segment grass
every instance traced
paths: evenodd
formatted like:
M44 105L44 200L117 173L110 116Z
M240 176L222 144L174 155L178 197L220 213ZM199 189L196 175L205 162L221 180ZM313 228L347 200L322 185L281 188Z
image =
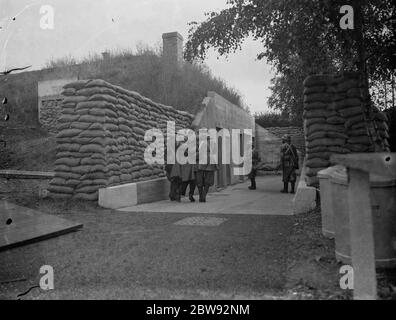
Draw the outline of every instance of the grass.
M106 57L96 54L91 54L79 60L69 56L48 61L46 67L52 69L59 69L78 66L81 78L100 78L112 83L137 92L157 102L173 106L179 109L195 113L199 108L208 91L214 91L236 105L245 107L240 95L235 89L231 88L221 79L213 76L205 64L194 64L186 63L177 71L169 74L163 63L161 49L154 49L140 44L136 51L125 49L107 51Z

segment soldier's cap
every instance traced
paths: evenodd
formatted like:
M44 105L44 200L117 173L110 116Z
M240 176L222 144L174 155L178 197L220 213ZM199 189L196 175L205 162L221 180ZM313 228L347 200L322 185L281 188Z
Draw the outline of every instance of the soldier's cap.
M291 141L291 136L289 135L284 135L282 138L283 141Z

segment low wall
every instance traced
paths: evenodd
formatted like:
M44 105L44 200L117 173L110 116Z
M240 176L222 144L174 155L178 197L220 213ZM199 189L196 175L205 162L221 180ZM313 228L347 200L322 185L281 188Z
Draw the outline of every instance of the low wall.
M304 128L306 144L306 181L309 186L318 186L317 172L330 166L330 155L335 154L341 154L357 152L373 152L376 144L382 144L382 148L385 152L389 146L387 140L388 136L387 117L374 106L368 107L371 101L364 83L356 73L344 73L339 75L319 75L309 76L304 82Z
M146 131L153 128L161 129L165 136L167 121L175 121L177 130L190 127L193 118L191 114L154 102L136 93L111 84L102 80L80 80L65 85L62 94L64 98L61 105L61 115L58 120L57 151L55 166L55 177L50 183L48 195L59 198L75 198L89 200L98 200L98 189L115 185L157 179L165 176L163 166L159 165L150 166L144 160L144 151L147 146L144 137Z

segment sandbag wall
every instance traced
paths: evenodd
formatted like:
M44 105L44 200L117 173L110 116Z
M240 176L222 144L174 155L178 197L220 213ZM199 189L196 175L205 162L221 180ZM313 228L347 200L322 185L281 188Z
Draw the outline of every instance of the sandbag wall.
M313 75L304 80L304 127L306 147L306 181L308 186L318 186L317 172L330 166L330 155L335 154L342 154L360 152L374 152L374 141L380 141L385 152L389 147L387 117L375 107L373 106L370 114L365 113L365 104L369 98L363 83L356 73L344 73L340 75Z
M48 190L50 196L58 198L72 198L88 200L97 200L99 188L120 184L154 179L165 176L163 166L159 165L149 166L144 159L144 151L148 143L143 140L146 131L153 128L161 129L166 137L167 121L175 121L176 129L189 128L193 119L192 115L161 104L156 103L134 92L129 91L101 80L80 80L65 85L62 93L64 97L61 107L61 115L58 120L57 151L55 166L55 176L50 183Z

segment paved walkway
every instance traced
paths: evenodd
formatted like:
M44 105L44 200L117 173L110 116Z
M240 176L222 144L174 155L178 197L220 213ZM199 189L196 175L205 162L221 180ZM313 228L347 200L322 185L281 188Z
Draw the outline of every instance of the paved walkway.
M173 202L166 200L119 209L119 211L129 212L152 213L188 213L211 214L233 214L266 215L293 215L293 195L279 193L282 187L281 176L263 176L257 178L257 190L254 191L248 190L249 182L246 182L231 186L219 192L208 194L206 203L198 203L200 202L191 203L187 198L183 198L181 203Z

